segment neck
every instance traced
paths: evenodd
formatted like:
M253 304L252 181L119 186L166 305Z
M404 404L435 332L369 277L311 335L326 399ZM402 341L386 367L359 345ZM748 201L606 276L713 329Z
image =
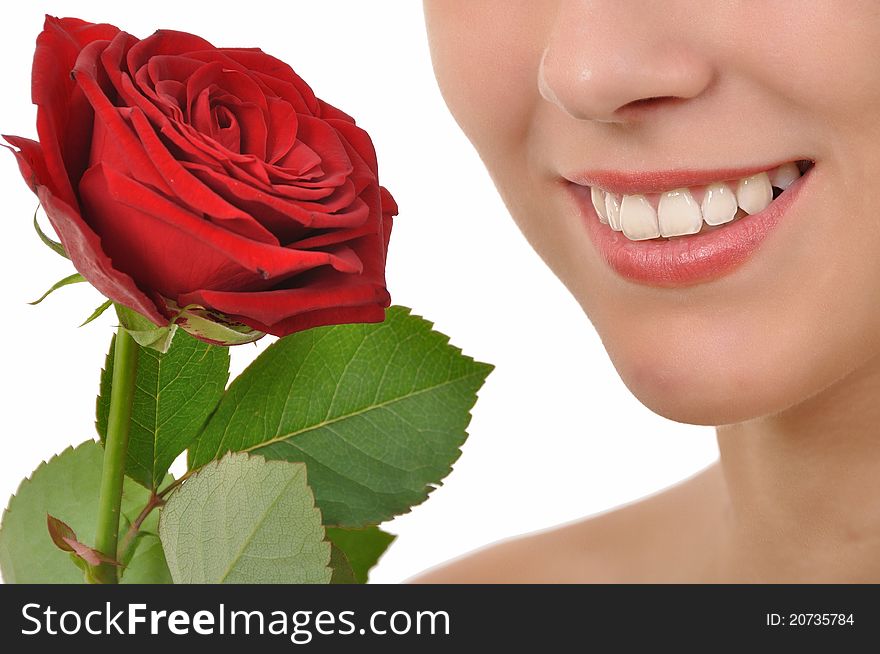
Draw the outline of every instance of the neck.
M805 402L772 416L717 428L723 496L727 507L725 526L730 528L730 564L736 576L765 581L880 581L880 393L880 356Z

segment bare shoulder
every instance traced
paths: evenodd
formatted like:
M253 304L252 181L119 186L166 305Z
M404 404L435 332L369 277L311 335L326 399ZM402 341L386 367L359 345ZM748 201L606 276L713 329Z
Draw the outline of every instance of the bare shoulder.
M409 580L410 583L618 583L696 580L708 573L700 556L714 535L712 497L719 473L716 466L710 466L696 475L651 496L595 516L495 543L431 569Z

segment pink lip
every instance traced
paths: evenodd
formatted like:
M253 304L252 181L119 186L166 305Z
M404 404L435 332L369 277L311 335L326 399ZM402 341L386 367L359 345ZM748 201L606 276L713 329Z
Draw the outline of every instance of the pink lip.
M749 258L778 224L799 195L801 190L814 169L815 165L808 170L763 211L737 219L732 222L691 236L675 237L665 241L657 240L632 241L599 220L591 201L590 188L573 183L568 184L571 195L593 241L608 265L623 277L639 283L655 286L684 286L713 280L731 272ZM664 173L662 189L674 187L664 183L670 178ZM716 176L703 182L708 183L722 178ZM767 170L766 165L755 172Z

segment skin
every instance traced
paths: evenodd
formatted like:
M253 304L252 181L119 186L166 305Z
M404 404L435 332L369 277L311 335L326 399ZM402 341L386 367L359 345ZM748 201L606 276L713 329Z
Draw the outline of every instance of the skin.
M652 411L678 422L715 426L721 454L718 463L669 489L607 513L490 546L414 578L422 582L880 582L880 261L880 228L874 191L880 170L880 6L872 0L816 0L809 3L768 3L761 0L479 0L424 0L434 71L449 109L482 158L518 227L588 314L620 376L632 393ZM721 279L685 287L658 288L627 281L604 264L560 180L563 173L591 169L632 170L713 169L778 163L799 158L815 160L812 178L779 226L745 264Z

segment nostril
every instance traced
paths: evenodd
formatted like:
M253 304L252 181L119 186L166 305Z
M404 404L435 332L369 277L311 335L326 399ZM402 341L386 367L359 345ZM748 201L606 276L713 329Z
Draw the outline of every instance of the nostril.
M645 104L649 104L664 100L673 96L659 96L657 97L651 97L639 99L633 101L628 103L623 107L641 106Z
M637 99L619 107L615 113L621 116L633 115L664 106L675 104L683 100L683 98L672 96L656 96Z

